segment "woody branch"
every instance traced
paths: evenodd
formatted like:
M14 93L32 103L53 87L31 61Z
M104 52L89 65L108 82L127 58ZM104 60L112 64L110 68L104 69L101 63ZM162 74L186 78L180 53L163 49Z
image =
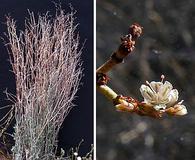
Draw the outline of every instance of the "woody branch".
M178 98L178 94L176 89L172 89L172 84L166 81L163 85L163 77L161 82L153 82L153 83L157 89L156 92L148 81L148 85L150 86L146 87L143 84L140 90L144 99L143 103L139 101L131 97L122 96L117 94L114 90L107 86L108 79L107 72L111 70L115 66L123 62L124 58L130 54L134 50L137 38L141 36L143 28L139 24L135 23L130 26L128 34L121 38L121 43L119 46L117 51L113 53L108 61L107 61L96 70L97 82L97 88L108 100L112 101L114 105L118 111L133 112L137 113L138 115L147 116L155 118L160 118L165 113L172 115L179 115L179 116L187 114L187 111L184 105L180 104L184 101L177 102ZM153 103L147 103L147 98ZM159 87L159 83L160 85L162 87ZM169 105L172 104L172 106ZM173 103L170 102L175 102Z

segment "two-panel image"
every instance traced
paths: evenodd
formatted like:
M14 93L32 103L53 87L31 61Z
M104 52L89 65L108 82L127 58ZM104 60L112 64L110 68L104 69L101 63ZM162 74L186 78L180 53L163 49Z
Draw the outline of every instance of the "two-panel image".
M195 160L195 75L195 40L195 2L191 0L184 1L180 0L130 0L126 1L122 0L39 0L0 0L0 160Z

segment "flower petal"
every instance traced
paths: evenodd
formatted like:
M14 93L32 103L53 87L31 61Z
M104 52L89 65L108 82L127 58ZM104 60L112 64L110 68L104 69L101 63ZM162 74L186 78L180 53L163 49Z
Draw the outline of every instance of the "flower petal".
M133 112L134 106L131 104L126 105L124 104L119 104L115 105L115 106L117 110L118 111L129 112Z
M164 97L166 99L167 96L168 98L168 95L173 88L172 84L170 82L166 81L165 82L160 88L159 91L159 96Z
M185 106L180 104L178 104L174 106L175 111L175 115L182 116L187 114L187 110Z
M172 89L174 90L171 90L168 97L169 101L170 102L166 105L169 107L170 107L175 104L178 100L178 94L179 94L177 89Z
M153 106L155 110L159 111L164 110L166 109L166 105L164 104L157 104L159 105L155 105Z
M162 82L158 82L152 81L150 84L150 85L156 93L159 92L160 88L163 84Z
M153 99L155 95L153 94L155 94L151 89L151 88L145 85L141 85L140 90L141 93L145 100L146 98L147 102L149 99L149 101L153 100Z

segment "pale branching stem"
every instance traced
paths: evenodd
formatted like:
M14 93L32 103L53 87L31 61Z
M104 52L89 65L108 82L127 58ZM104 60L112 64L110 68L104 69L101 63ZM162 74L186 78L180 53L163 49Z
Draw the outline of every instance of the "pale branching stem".
M74 11L66 15L62 9L56 11L56 15L53 19L47 14L41 16L35 17L33 12L29 12L29 17L25 22L25 30L18 32L14 20L8 17L7 19L8 39L9 39L8 48L10 55L10 61L12 65L15 76L16 84L16 100L14 105L15 109L15 119L16 121L14 138L15 140L15 145L12 150L13 152L13 159L18 160L49 160L54 159L55 155L54 151L56 150L57 144L57 137L60 127L73 105L73 101L78 88L82 73L81 62L80 58L81 54L81 50L79 48L79 37L76 31L76 26L74 23Z

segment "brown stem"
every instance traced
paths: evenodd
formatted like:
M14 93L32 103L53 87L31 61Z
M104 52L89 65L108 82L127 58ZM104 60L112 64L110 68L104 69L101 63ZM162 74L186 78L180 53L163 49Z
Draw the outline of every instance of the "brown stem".
M106 73L112 69L115 65L120 63L123 62L124 58L130 54L133 50L135 48L135 44L137 39L142 33L142 27L139 25L135 23L136 24L131 25L129 29L129 33L123 37L121 39L121 43L118 48L118 50L111 55L110 59L101 66L96 70L97 76L97 88L108 100L112 101L114 105L118 111L133 112L135 112L140 115L148 115L146 114L144 109L147 107L142 106L138 101L130 97L126 97L119 95L109 87L108 88L107 83L109 79ZM154 117L154 115L150 113L150 116ZM156 114L155 117L157 117Z
M130 111L134 108L130 103L125 100L121 98L119 98L119 95L106 85L109 79L107 75L105 74L109 71L117 64L121 63L127 55L131 53L135 47L135 42L138 37L142 34L142 28L139 24L135 23L129 27L129 33L123 37L121 39L121 43L118 48L118 50L111 55L110 59L101 66L96 70L97 82L97 88L100 92L101 93L110 100L113 101L115 106L119 104L122 104L127 106L129 107L125 110L130 110ZM117 109L121 108L121 106L117 106L120 107Z

